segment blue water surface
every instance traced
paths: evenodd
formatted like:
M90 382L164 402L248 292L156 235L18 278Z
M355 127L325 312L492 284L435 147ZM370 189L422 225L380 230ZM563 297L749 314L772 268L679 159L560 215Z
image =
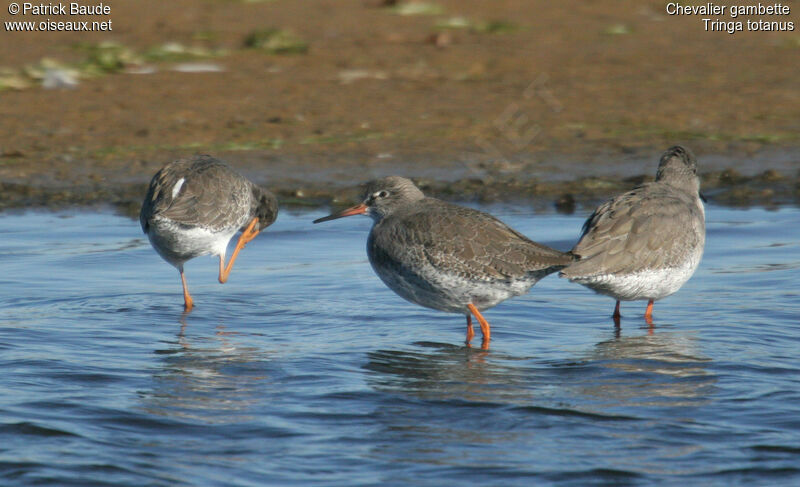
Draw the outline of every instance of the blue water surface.
M0 486L57 485L61 486L462 485L800 485L800 211L796 208L738 210L708 206L707 248L698 272L678 293L656 304L654 329L643 323L644 302L624 303L620 330L611 321L614 301L552 275L529 292L484 313L493 329L490 351L464 347L464 318L410 305L387 289L372 272L364 250L370 219L355 217L312 226L322 212L281 213L277 222L244 249L227 284L217 284L217 260L208 256L189 261L185 270L197 308L183 317L179 274L153 252L136 221L107 212L0 213ZM485 208L537 241L565 250L572 246L586 215L536 214L530 207Z

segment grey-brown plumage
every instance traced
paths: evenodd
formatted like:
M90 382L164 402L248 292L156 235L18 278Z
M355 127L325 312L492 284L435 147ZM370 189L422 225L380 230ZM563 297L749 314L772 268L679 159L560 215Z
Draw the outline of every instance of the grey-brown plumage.
M469 322L470 311L481 321L483 317L476 311L492 307L508 298L523 294L541 278L562 268L573 260L571 256L532 241L487 213L426 197L410 180L399 177L389 177L368 183L362 204L319 220L314 223L355 214L367 214L375 220L367 242L367 252L372 267L385 284L402 297L416 304L443 311L465 314ZM483 337L488 340L488 323Z
M616 299L615 317L619 318L619 300L649 300L646 316L649 322L652 315L652 303L677 291L694 273L702 256L705 239L704 209L699 192L699 181L695 159L689 150L676 145L662 154L655 182L643 184L604 203L585 222L580 240L571 251L579 259L561 271L560 275Z
M144 232L157 252L168 262L178 269L184 283L185 308L191 309L192 305L183 273L183 265L188 260L201 255L218 255L220 259L220 282L225 282L239 250L261 230L271 224L277 217L277 200L274 195L254 184L233 170L222 161L207 155L200 155L189 158L173 161L156 173L151 182L140 213L140 223ZM227 268L223 267L228 243L238 230L243 232Z

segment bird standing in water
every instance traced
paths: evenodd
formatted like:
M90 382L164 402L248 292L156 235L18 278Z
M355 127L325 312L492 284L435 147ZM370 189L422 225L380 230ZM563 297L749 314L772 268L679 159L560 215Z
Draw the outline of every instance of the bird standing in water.
M538 280L564 267L572 261L572 256L534 242L487 213L427 197L409 179L394 176L368 182L362 203L313 222L318 223L352 215L365 214L371 217L374 223L367 242L367 253L373 269L387 286L406 300L429 308L466 315L468 345L474 335L471 316L475 316L481 327L483 338L482 348L487 349L490 341L490 325L480 312L492 307L509 298L526 293Z
M618 326L620 318L620 301L649 300L644 319L652 326L653 302L676 292L693 275L699 264L704 250L705 234L704 206L699 191L700 185L695 157L687 148L676 146L665 151L661 157L655 182L643 184L604 203L585 222L580 240L571 251L579 259L561 271L560 275L600 293L617 299L613 317Z
M222 161L207 155L199 155L190 158L173 161L156 173L151 182L140 213L140 222L153 247L163 259L177 268L180 273L183 288L185 312L192 311L193 301L188 290L183 267L186 261L201 255L219 255L219 283L226 282L240 250L262 230L274 222L278 211L277 199L272 193L257 186L233 170ZM243 231L226 267L224 263L228 244L238 230Z

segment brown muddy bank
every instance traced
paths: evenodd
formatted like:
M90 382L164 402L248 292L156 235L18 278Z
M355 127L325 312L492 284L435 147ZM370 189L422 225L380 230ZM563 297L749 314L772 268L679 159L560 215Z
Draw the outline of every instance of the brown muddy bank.
M143 0L113 2L113 32L71 33L3 33L0 66L0 208L114 205L135 214L151 174L172 158L205 152L223 158L254 180L276 191L287 205L321 205L352 201L357 183L393 172L415 178L432 194L459 201L517 201L566 210L592 204L654 175L659 153L673 144L686 144L697 153L709 200L726 205L797 205L800 161L800 95L794 70L800 63L800 34L796 32L706 32L698 17L666 15L663 2L602 0L591 2L440 0L433 2L391 2L375 0L244 1ZM56 89L43 89L48 70L76 78Z

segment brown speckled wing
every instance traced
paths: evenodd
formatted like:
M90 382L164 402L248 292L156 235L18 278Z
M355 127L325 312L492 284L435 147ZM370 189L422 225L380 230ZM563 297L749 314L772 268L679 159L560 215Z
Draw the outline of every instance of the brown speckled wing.
M614 198L601 205L586 221L582 236L572 251L580 259L561 272L567 278L595 276L606 274L622 274L677 265L685 260L687 251L703 244L704 234L704 218L693 196L664 184L650 183Z
M427 197L404 211L386 218L377 225L369 244L375 258L380 259L383 264L395 268L404 262L420 269L426 262L441 272L479 281L505 280L523 278L531 274L545 274L554 272L571 262L571 256L532 241L490 215L473 209L457 206Z
M250 213L252 194L251 183L220 161L209 156L197 156L192 158L175 161L166 166L153 177L140 214L140 222L145 233L149 220L158 217L167 218L178 224L188 227L200 226L216 231L241 225L245 214ZM174 189L181 179L185 179L177 194L173 194Z

